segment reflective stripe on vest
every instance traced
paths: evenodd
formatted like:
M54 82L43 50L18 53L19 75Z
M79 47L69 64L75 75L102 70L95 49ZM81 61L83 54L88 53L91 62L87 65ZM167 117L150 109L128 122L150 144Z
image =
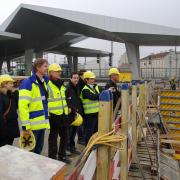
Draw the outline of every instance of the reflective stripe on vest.
M91 92L90 93L96 94L95 93L91 88L89 88L86 84L82 90L80 98L81 98L83 106L84 112L86 114L96 113L99 112L99 101L96 100L84 99L82 95L83 90L87 89ZM99 89L97 85L95 88L99 95Z
M67 116L68 112L68 108L66 100L65 93L66 88L65 88L63 84L60 89L50 81L49 80L48 86L47 84L49 96L48 99L48 108L50 113L58 115L62 115L64 112Z

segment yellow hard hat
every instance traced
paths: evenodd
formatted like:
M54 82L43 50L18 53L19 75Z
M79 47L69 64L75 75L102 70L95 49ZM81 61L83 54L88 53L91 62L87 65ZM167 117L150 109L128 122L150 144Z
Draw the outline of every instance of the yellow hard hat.
M85 73L84 71L83 78L83 79L90 78L94 78L92 79L96 78L95 74L91 71L86 71Z
M119 75L120 74L118 69L116 68L110 68L109 73L108 72L109 76L113 74L115 74Z
M30 134L29 134L22 132L20 137L19 140L19 144L20 148L25 150L30 151L34 149L36 144L36 141L34 135L32 131L30 131Z
M14 82L14 81L10 75L6 74L5 75L1 75L0 78L0 87L2 83L5 82Z
M71 125L75 126L79 126L83 123L83 119L81 115L78 113L77 114L77 115L75 119L72 123Z
M48 72L53 71L62 71L62 69L60 65L55 63L54 63L50 65L48 69Z

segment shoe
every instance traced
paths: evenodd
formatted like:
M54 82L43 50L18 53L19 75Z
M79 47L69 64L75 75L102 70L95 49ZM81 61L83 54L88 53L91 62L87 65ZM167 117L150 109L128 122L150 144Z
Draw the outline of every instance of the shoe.
M71 149L70 152L73 154L80 155L81 153L81 152L77 150L74 148L75 149Z
M85 141L83 140L78 140L78 142L77 143L81 145L85 145Z
M72 155L70 151L71 150L66 150L66 154L67 156L71 156Z
M71 164L72 161L67 157L60 157L57 159L67 164Z

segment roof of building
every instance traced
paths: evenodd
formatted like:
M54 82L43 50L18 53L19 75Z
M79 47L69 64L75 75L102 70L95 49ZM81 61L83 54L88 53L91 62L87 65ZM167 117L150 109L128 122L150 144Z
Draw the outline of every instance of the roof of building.
M0 31L0 41L6 40L19 39L21 38L21 35L13 33L6 32Z
M142 60L148 60L161 59L168 55L170 53L168 52L159 52L161 53L151 54L141 59Z
M132 72L130 66L130 64L128 63L123 63L118 67L120 68L118 68L120 72Z

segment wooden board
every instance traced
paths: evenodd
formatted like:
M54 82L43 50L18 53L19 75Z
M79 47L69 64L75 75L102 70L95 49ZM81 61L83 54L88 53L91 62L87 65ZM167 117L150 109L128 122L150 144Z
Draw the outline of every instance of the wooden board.
M58 161L30 152L25 151L13 146L12 146L7 145L0 148L0 166L1 164L0 173L0 179L17 180L25 180L23 179L30 180L48 180L52 179L55 180L62 179L64 178L65 170L65 163Z

